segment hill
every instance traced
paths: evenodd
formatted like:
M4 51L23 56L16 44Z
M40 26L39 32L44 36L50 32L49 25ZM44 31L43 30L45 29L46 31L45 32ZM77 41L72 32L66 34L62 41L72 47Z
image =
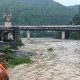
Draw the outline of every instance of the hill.
M69 6L70 9L75 9L73 10L79 11L79 5L75 5L73 6Z
M66 24L71 20L74 15L75 13L76 15L76 11L62 5L52 0L5 0L7 1L3 0L0 0L0 24L4 23L3 22L3 15L4 11L9 10L13 15L13 21L12 19L13 24L16 24L23 25L21 24L26 25L46 25L61 24Z

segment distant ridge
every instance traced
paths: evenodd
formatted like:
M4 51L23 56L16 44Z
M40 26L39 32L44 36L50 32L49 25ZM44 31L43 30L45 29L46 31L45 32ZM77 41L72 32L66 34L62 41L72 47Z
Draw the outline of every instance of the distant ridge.
M73 10L79 11L79 5L75 5L73 6L69 6L70 9L75 9Z
M12 19L13 24L26 25L52 25L56 24L54 25L59 24L68 24L68 23L77 12L75 12L77 11L71 8L67 7L66 7L52 0L5 0L7 1L3 0L0 0L0 24L4 23L3 22L3 16L4 10L5 12L7 8L13 15L13 21Z

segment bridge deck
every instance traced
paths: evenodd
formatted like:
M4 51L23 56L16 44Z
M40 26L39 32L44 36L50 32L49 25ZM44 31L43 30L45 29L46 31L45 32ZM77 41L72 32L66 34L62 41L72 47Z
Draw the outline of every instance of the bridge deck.
M15 29L15 31L18 27L18 30L31 30L29 31L40 30L38 31L44 30L42 31L46 30L59 31L80 31L80 25L55 25L51 26L21 26L15 27L17 26L9 28L4 27L0 27L0 31L3 30L3 31L7 30L11 30L10 31Z
M60 31L80 31L80 25L55 25L53 26L19 26L19 29L22 30L40 30L38 31L43 30L47 30Z
M80 25L40 25L42 26L38 25L40 26L17 26L20 27L80 27Z

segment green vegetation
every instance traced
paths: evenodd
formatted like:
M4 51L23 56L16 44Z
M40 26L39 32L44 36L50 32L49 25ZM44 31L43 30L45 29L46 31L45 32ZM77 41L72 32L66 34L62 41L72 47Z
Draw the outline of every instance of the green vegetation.
M27 63L27 64L30 63L31 64L33 62L30 57L16 57L13 53L9 48L7 48L1 51L1 52L5 53L6 60L8 65L8 67L12 67L16 66L20 64Z
M5 49L1 52L5 53L6 61L8 62L9 59L13 59L14 57L14 55L12 51L8 48Z
M8 61L8 65L13 66L15 66L25 63L29 64L27 63L31 64L33 61L28 57L23 58L25 57L18 57L20 58L16 58L10 59Z
M79 40L80 40L80 32L71 32L70 36L69 37L70 39Z
M48 48L48 50L47 48L48 52L53 52L54 51L53 48Z
M80 11L79 13L75 15L70 23L70 24L79 25L80 25ZM80 31L76 32L78 31L74 32L71 32L69 38L71 39L75 39L80 40Z
M7 1L3 0L0 0L0 24L2 24L4 22L3 17L4 11L7 11L5 12L10 11L13 15L12 22L13 24L24 25L47 25L62 24L66 24L71 20L75 13L76 15L77 11L73 9L71 9L60 4L52 0L5 0Z
M75 25L80 25L80 14L76 14L73 18L72 20Z

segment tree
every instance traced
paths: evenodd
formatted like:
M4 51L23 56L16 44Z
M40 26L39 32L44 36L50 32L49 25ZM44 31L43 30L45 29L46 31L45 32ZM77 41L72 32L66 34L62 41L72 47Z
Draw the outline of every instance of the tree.
M75 25L80 25L80 14L76 14L73 18L72 20Z
M80 25L80 13L78 14L77 14L73 17L72 22L73 23L75 24L73 25ZM70 36L68 37L71 39L79 39L80 41L80 32L71 32Z

